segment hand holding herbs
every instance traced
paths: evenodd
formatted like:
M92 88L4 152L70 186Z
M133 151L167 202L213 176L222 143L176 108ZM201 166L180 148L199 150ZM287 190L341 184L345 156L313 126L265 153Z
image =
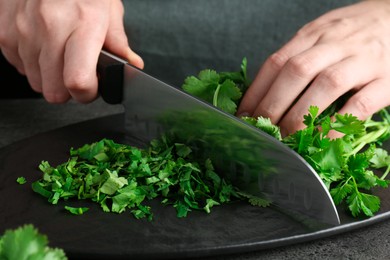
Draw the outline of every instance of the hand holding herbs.
M212 207L235 200L248 200L252 205L268 206L270 202L264 199L246 194L242 192L215 172L211 160L200 161L194 155L189 147L163 136L161 139L152 141L147 149L141 149L106 139L75 149L70 149L70 160L54 167L44 160L39 166L44 178L33 183L33 190L47 198L50 203L56 204L61 200L69 200L73 198L88 200L98 203L105 212L121 213L129 209L136 218L153 219L153 213L147 201L159 197L164 205L172 205L176 210L178 217L185 217L191 210L202 210L209 213ZM314 106L310 107L306 116L302 119L306 127L282 139L279 127L272 124L268 118L241 117L243 121L268 133L301 155L316 171L329 190L336 205L345 205L354 217L361 216L373 216L380 208L380 198L371 193L374 188L387 188L389 181L385 179L390 169L390 155L380 147L390 136L390 116L386 110L381 110L376 121L373 117L363 121L350 114L342 115L335 113L342 100L338 100L322 114L318 114L318 108ZM234 115L244 93L250 85L246 71L247 60L243 59L240 71L218 73L212 70L202 70L197 77L191 76L186 79L182 87L185 91L206 101L226 112ZM89 208L74 208L66 205L67 211L77 215L83 214ZM344 136L334 139L328 138L329 131L339 131Z
M306 127L282 139L278 126L272 124L268 118L258 117L242 117L241 119L273 136L300 154L316 171L329 190L336 205L342 204L347 206L352 215L356 217L360 215L372 216L380 209L380 198L371 194L371 190L376 187L387 188L389 181L385 179L390 169L390 158L387 152L380 147L384 141L390 137L390 116L385 108L378 113L379 120L375 121L373 117L363 121L350 114L341 115L335 112L344 100L342 96L319 116L317 107L311 106L306 116L302 119ZM213 104L228 113L234 114L243 94L239 90L245 91L249 85L246 70L247 60L243 59L240 72L226 73L220 73L210 70L202 70L197 77L191 76L186 79L183 88L187 92ZM336 131L342 133L343 137L332 139L328 137L329 131ZM378 176L373 172L379 169L384 170L383 174Z

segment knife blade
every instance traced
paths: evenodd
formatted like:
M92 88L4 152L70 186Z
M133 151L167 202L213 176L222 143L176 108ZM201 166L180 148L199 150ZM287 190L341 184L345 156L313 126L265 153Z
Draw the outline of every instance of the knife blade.
M314 170L301 156L281 142L260 130L244 122L240 119L224 112L212 105L207 103L132 66L122 59L103 50L100 54L97 69L99 81L99 91L103 99L109 104L118 104L122 103L125 109L125 126L126 136L131 139L131 143L136 143L141 146L163 135L169 135L179 142L185 143L201 158L210 158L216 170L244 192L257 196L262 196L271 201L274 207L303 222L312 222L330 225L340 225L340 220L337 210L327 188Z

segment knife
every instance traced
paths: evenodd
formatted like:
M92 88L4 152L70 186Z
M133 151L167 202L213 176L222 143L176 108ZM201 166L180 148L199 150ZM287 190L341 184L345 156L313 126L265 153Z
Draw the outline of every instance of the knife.
M330 225L340 225L340 220L337 210L327 188L312 167L297 153L275 138L234 116L224 112L214 106L191 95L176 87L170 85L132 66L126 61L108 52L102 50L99 57L97 71L99 82L99 91L104 101L110 104L123 104L125 111L125 119L124 123L127 141L135 145L142 146L157 138L168 135L178 142L187 144L199 158L210 159L217 172L227 179L245 193L263 197L271 201L273 207L286 213L302 222Z

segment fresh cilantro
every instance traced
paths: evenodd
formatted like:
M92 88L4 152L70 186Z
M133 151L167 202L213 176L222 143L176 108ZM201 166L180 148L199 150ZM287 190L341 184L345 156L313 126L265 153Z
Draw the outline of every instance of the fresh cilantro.
M38 167L43 173L43 177L32 184L33 190L48 199L49 203L56 204L61 200L77 199L88 200L99 204L104 212L122 213L129 209L135 218L146 218L151 221L153 217L152 209L146 204L149 199L161 198L164 205L173 205L177 212L177 217L185 217L191 210L201 210L209 213L212 207L235 200L247 199L237 193L237 189L222 178L215 172L211 160L199 161L194 157L192 151L187 145L173 142L165 136L160 139L153 140L147 149L141 149L128 145L117 143L112 140L104 139L94 143L85 145L77 149L71 149L69 160L55 167L50 166L49 162L43 161ZM65 208L74 214L82 214L88 209L84 208L74 208L66 206Z
M63 250L58 248L50 248L48 245L48 240L46 236L40 233L32 224L27 224L20 227L13 229L6 230L4 234L0 238L0 259L13 259L24 260L35 259L66 260L67 258Z
M64 208L71 213L75 215L81 215L85 213L85 212L89 210L89 208L85 207L77 207L65 206Z
M242 96L242 94L248 87L250 83L247 78L247 61L244 57L242 63L240 72L225 72L217 73L216 71L207 69L199 72L198 77L190 76L186 78L182 87L185 91L201 99L210 103L224 111L231 114L235 114L239 102Z
M371 118L364 121L360 120L356 117L349 114L341 115L336 113L332 115L323 115L321 120L317 120L318 114L318 108L311 107L308 114L304 117L304 121L306 128L298 131L284 138L282 141L291 148L296 151L314 168L328 188L336 205L345 203L353 216L358 216L362 214L368 216L372 216L380 209L380 198L369 193L373 187L387 187L389 182L385 179L390 167L390 160L384 150L375 148L379 140L384 140L383 135L387 135L390 130L390 126L389 121L375 121ZM334 139L330 139L327 135L331 130L343 133L343 137ZM375 175L371 169L386 168L386 170L382 177ZM334 121L331 120L331 116L334 116Z
M249 124L254 126L257 128L261 129L265 132L277 139L280 140L282 140L280 129L279 127L273 124L269 118L265 118L260 116L256 118L243 116L245 117L241 117L241 119Z
M18 182L16 183L22 184L20 185L27 183L26 179L24 178L26 177L18 177L16 181Z
M374 120L372 117L366 120L359 120L356 116L349 114L342 115L337 113L352 93L346 93L320 114L317 106L311 106L308 110L308 114L304 116L303 121L306 127L282 139L278 127L272 124L269 119L261 117L254 118L250 117L241 117L243 121L262 130L279 140L302 156L315 170L329 190L336 205L345 204L353 216L363 215L372 216L380 209L380 200L377 196L370 194L372 189L376 187L387 188L389 181L385 179L390 171L390 157L385 150L379 147L382 143L390 138L390 115L385 108L374 116L379 116L379 120ZM246 89L241 86L250 84L246 77L246 59L244 59L240 72L220 73L213 72L213 77L199 77L198 81L193 77L185 82L183 89L191 94L211 103L228 113L235 114L235 109L227 109L223 105L216 102L214 96L218 94L217 88L226 74L230 75L230 79L236 84L236 88L241 90L242 94L236 94L233 102L238 106ZM335 131L343 134L343 137L332 139L328 137L329 131ZM373 169L384 171L382 176L375 175ZM205 70L204 73L210 70Z

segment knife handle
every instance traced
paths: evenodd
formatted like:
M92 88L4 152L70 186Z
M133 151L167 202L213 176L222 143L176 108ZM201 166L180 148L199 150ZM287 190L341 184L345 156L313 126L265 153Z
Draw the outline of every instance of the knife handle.
M99 56L97 67L98 85L98 90L100 94L104 101L110 104L118 104L122 102L123 96L123 78L124 62L117 58L102 50Z

